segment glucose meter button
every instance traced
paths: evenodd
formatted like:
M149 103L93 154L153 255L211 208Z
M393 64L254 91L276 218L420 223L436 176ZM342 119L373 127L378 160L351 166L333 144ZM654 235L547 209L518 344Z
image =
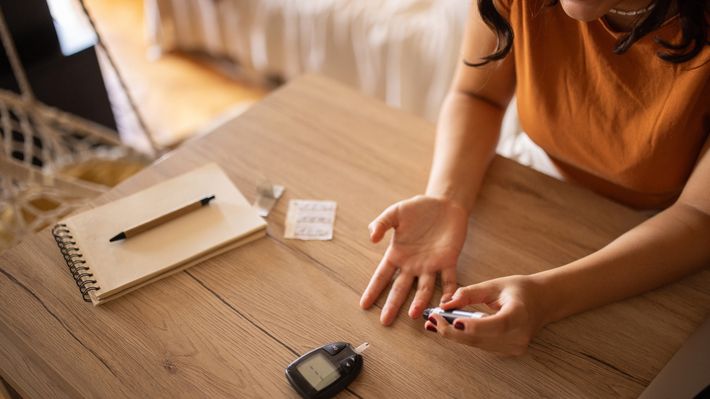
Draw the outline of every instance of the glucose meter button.
M346 344L342 343L334 343L336 344L331 344L324 347L326 348L324 348L329 354L333 356L340 352L341 351L346 347Z
M355 356L351 356L341 361L341 367L342 367L347 370L352 368L355 364Z

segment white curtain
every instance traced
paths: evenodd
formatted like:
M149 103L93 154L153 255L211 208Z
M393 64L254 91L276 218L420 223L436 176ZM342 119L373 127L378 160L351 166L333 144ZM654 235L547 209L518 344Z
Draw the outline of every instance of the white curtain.
M306 72L321 73L357 88L366 94L380 98L390 104L434 121L452 78L454 69L459 59L459 48L471 0L181 0L146 0L149 39L163 51L179 50L198 51L235 60L244 68L260 74L276 74L288 79Z

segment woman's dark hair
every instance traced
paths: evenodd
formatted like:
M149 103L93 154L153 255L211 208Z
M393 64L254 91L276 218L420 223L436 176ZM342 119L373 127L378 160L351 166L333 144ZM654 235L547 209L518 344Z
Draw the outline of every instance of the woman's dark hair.
M657 38L653 39L661 46L668 51L662 51L657 54L661 59L673 63L682 63L691 59L701 52L704 46L708 44L705 0L677 0L679 21L682 32L682 39L677 43L673 43ZM494 52L482 58L481 62L473 63L464 60L465 65L477 67L504 58L510 51L512 47L514 34L509 22L498 12L494 4L494 0L477 0L479 12L486 25L493 30L497 37L498 42ZM633 27L631 31L619 39L613 50L616 54L621 54L628 50L630 46L647 34L659 28L665 21L673 0L655 0L655 6L646 17L641 20ZM550 6L555 6L559 0L551 0Z

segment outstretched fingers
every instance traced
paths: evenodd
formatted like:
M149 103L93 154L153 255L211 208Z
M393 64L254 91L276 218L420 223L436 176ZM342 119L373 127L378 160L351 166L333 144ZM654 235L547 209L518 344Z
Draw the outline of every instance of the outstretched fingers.
M457 282L456 268L455 265L452 267L447 267L441 270L441 274L442 292L441 303L448 302L452 298L458 287Z
M380 320L383 325L390 325L396 317L399 310L407 297L414 279L414 276L410 274L400 273L396 278L391 288L385 304L382 310Z
M388 251L384 255L372 276L360 300L360 306L365 309L369 309L377 299L381 293L390 282L397 268L388 260Z
M433 273L426 273L428 274L423 274L418 277L418 283L416 292L408 313L411 318L415 319L421 316L423 311L429 304L433 295L436 279L436 275Z

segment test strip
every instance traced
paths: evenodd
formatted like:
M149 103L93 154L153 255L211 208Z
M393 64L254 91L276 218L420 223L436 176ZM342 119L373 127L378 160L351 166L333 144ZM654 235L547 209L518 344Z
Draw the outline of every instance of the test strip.
M361 355L365 350L369 348L370 344L368 342L364 342L356 348L355 347L354 352Z

